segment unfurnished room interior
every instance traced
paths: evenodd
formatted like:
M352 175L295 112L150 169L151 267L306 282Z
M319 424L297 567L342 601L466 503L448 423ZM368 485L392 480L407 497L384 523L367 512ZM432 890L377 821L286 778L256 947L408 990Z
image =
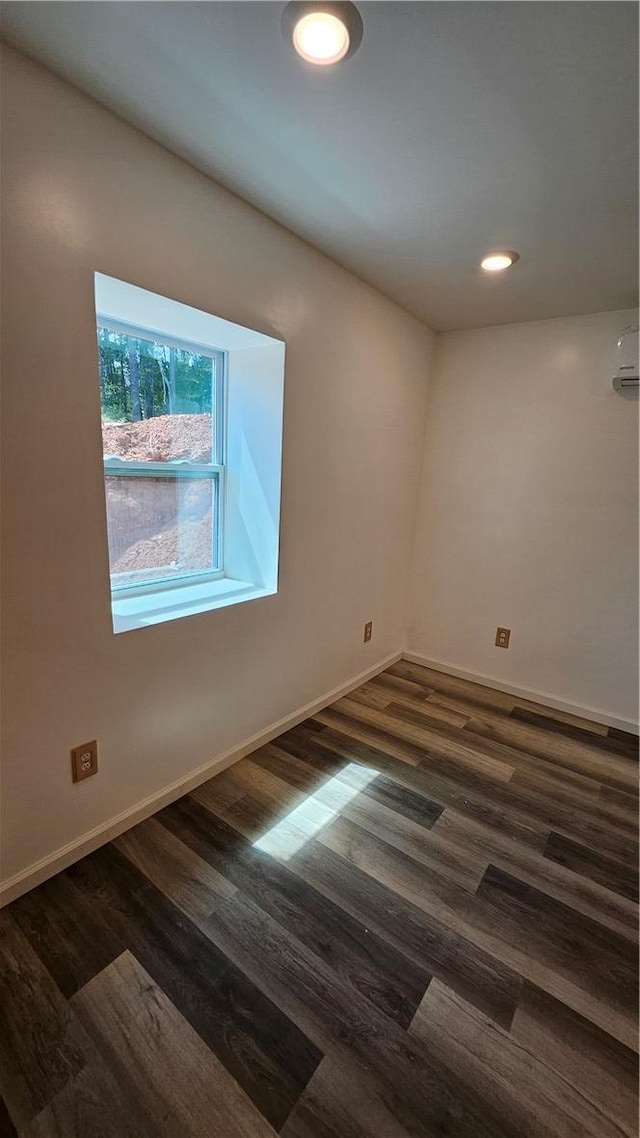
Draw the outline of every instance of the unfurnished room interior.
M7 1L1 4L2 377L2 754L0 770L0 1138L638 1138L638 4L627 2L240 0Z

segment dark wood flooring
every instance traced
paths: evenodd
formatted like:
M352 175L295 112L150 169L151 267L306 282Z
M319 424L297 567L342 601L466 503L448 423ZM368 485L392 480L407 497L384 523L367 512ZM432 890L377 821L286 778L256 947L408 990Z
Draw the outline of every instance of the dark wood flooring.
M456 1138L618 1138L637 1134L637 738L402 662L0 912L0 1134L36 1138L405 1138Z

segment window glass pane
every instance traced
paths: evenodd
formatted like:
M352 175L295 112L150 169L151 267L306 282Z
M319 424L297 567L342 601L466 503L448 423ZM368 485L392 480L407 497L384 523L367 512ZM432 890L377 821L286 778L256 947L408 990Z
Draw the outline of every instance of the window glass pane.
M197 478L114 476L105 477L110 565L113 586L139 585L158 580L169 580L202 572L211 572L218 569L217 556L214 545L217 528L218 494L218 478Z
M209 463L219 461L214 453L215 379L216 358L185 349L171 347L161 342L129 335L98 326L99 369L104 456L139 462L150 461L186 461Z

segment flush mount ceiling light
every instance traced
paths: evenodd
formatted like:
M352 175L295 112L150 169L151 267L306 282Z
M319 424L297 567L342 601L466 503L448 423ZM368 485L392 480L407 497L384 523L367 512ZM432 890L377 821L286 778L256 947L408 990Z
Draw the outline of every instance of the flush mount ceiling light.
M334 64L353 55L362 40L363 26L360 14L354 4L344 0L314 0L294 0L285 7L282 18L282 29L286 40L292 44L296 52L306 61L315 65L326 66Z
M485 256L481 262L481 267L484 271L492 273L500 272L512 266L519 258L519 253L511 251L500 251L491 253Z

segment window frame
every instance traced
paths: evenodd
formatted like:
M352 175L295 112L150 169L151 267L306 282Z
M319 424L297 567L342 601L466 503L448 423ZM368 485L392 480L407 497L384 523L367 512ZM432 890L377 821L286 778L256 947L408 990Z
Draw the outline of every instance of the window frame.
M121 584L114 583L110 563L109 568L111 593L114 600L157 593L191 584L197 585L225 578L225 530L228 352L209 345L168 335L156 329L114 319L97 310L96 315L96 331L102 329L208 357L212 360L212 400L213 408L212 457L216 460L209 463L192 463L187 460L163 462L137 462L117 457L102 459L106 493L106 481L108 477L143 477L182 480L211 479L214 499L213 510L214 523L212 558L216 567L212 569L194 571L168 577L160 577L137 584L129 582ZM146 570L140 570L141 577Z

